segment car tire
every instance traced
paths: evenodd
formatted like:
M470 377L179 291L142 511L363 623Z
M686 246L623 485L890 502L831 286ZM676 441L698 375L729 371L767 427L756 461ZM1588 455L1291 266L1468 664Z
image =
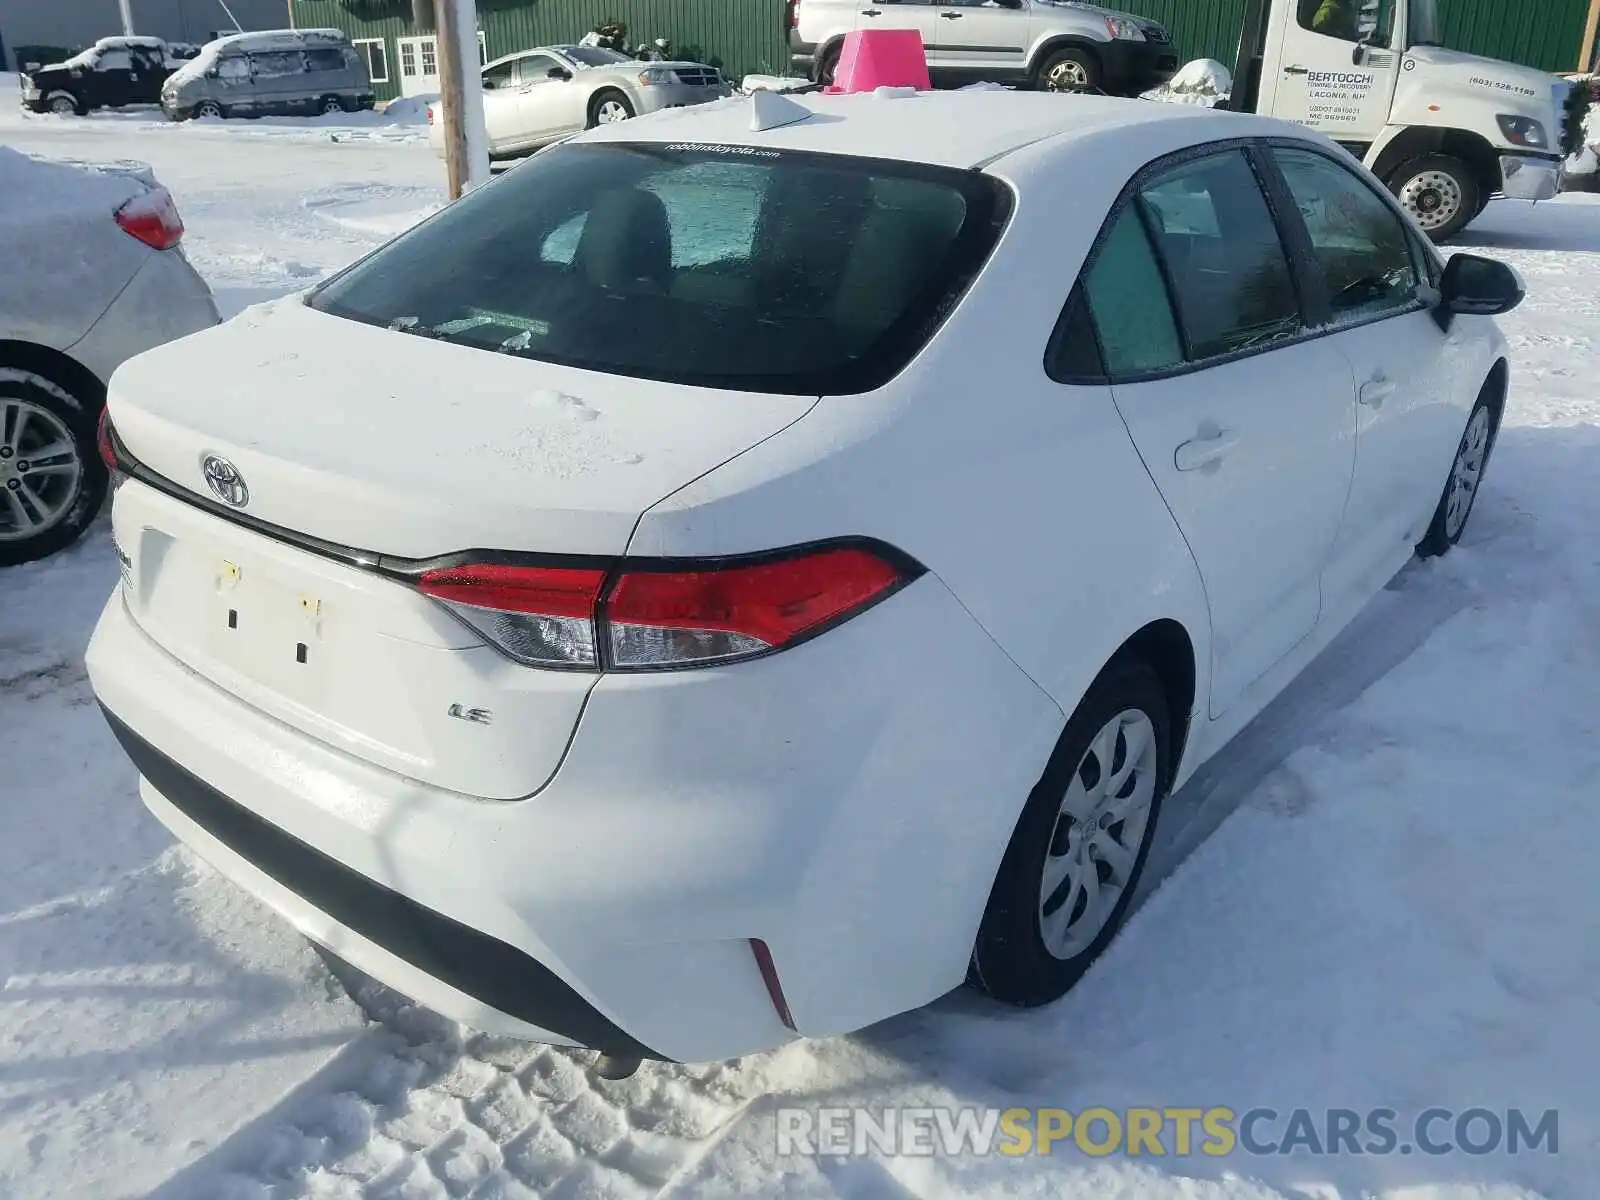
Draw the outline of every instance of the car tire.
M1103 75L1099 61L1091 51L1075 47L1068 47L1050 54L1041 64L1035 76L1035 90L1069 93L1101 91Z
M318 103L317 108L319 115L328 115L345 112L344 104L339 97L332 95L321 97Z
M1477 177L1466 162L1448 155L1432 154L1407 161L1393 170L1385 181L1392 193L1430 239L1436 243L1447 242L1458 234L1479 215L1487 202Z
M51 556L79 539L101 510L110 476L97 451L96 432L100 403L77 398L43 377L8 371L0 375L0 494L0 563L0 567L17 565ZM42 459L38 455L52 446L66 446Z
M1497 407L1485 389L1470 414L1430 527L1415 549L1418 557L1431 558L1448 553L1459 541L1470 517L1497 437L1499 424Z
M1164 686L1155 671L1141 661L1128 661L1111 665L1092 686L1067 723L1044 775L1029 797L999 868L974 946L968 982L995 999L1026 1008L1050 1003L1069 991L1110 943L1126 916L1144 866L1173 769L1171 721ZM1103 759L1109 755L1112 784L1126 772L1127 780L1111 793Z
M82 116L87 114L85 107L74 97L69 93L60 93L49 97L47 104L48 111L54 114L64 116L75 115Z
M208 118L213 118L226 119L227 113L221 105L215 101L205 100L195 105L191 115L193 119Z
M836 70L840 59L841 47L836 44L824 50L815 63L813 82L827 87L833 84Z
M609 88L597 92L590 102L588 114L588 129L603 124L614 123L632 118L635 114L635 110L625 94L618 90Z

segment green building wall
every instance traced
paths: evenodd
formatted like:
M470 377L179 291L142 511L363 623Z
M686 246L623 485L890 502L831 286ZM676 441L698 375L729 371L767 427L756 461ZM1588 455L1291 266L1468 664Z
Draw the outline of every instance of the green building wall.
M786 74L788 54L784 24L785 0L477 0L489 58L544 44L575 41L599 24L613 20L627 24L630 44L668 37L677 55L716 62L731 79L750 73ZM1446 41L1451 48L1563 72L1576 70L1589 0L1439 0ZM1130 9L1166 23L1184 60L1211 57L1232 66L1236 51L1244 0L1101 0L1109 7ZM382 100L398 96L398 68L394 39L418 33L411 20L411 0L292 0L295 23L301 27L336 27L355 37L386 39L391 80L376 87Z

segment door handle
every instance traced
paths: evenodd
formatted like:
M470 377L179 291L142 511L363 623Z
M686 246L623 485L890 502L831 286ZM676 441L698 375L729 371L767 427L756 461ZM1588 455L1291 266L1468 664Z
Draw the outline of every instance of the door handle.
M1295 65L1283 68L1283 73L1287 75L1305 75L1309 73L1309 68Z
M1359 402L1363 405L1374 409L1382 407L1383 403L1394 395L1396 388L1394 383L1381 376L1376 376L1361 386L1358 395Z
M1219 463L1239 445L1239 438L1222 431L1218 431L1213 434L1196 438L1177 446L1174 455L1174 465L1179 472L1190 472L1204 469Z
M861 10L861 15L872 17L882 15L880 10L870 8L865 10Z
M961 19L963 14L955 12L943 12L939 14L942 19L951 20Z

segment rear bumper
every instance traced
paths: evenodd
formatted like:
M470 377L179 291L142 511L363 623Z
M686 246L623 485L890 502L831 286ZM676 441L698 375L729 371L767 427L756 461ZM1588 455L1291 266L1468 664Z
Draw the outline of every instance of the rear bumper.
M729 87L708 87L680 84L640 87L638 115L673 108L688 107L721 99L732 93Z
M798 649L736 667L650 676L606 676L596 684L564 760L549 785L526 801L481 801L393 774L286 728L188 671L146 636L114 593L87 652L93 687L142 775L145 804L185 843L312 938L380 981L455 1020L492 1033L691 1061L721 1060L804 1036L842 1033L928 1002L962 983L980 915L1014 822L1058 735L1062 714L998 649L936 579L927 576L886 603ZM751 949L751 938L769 946L795 1026L782 1022Z
M1507 198L1529 201L1543 201L1555 197L1560 189L1562 161L1540 156L1507 154L1500 157L1503 192Z

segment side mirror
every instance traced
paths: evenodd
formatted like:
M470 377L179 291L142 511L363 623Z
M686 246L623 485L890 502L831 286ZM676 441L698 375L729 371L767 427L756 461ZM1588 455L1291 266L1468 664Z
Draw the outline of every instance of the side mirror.
M551 79L560 80L570 80L572 77L571 72L564 68L559 66L551 67L547 72L547 77Z
M1458 252L1449 259L1442 275L1439 289L1441 298L1435 314L1442 328L1448 329L1454 315L1494 316L1509 312L1521 305L1526 293L1522 279L1512 267L1500 261Z
M1366 42L1362 41L1356 43L1353 48L1351 57L1353 65L1360 66L1364 64L1368 47Z

